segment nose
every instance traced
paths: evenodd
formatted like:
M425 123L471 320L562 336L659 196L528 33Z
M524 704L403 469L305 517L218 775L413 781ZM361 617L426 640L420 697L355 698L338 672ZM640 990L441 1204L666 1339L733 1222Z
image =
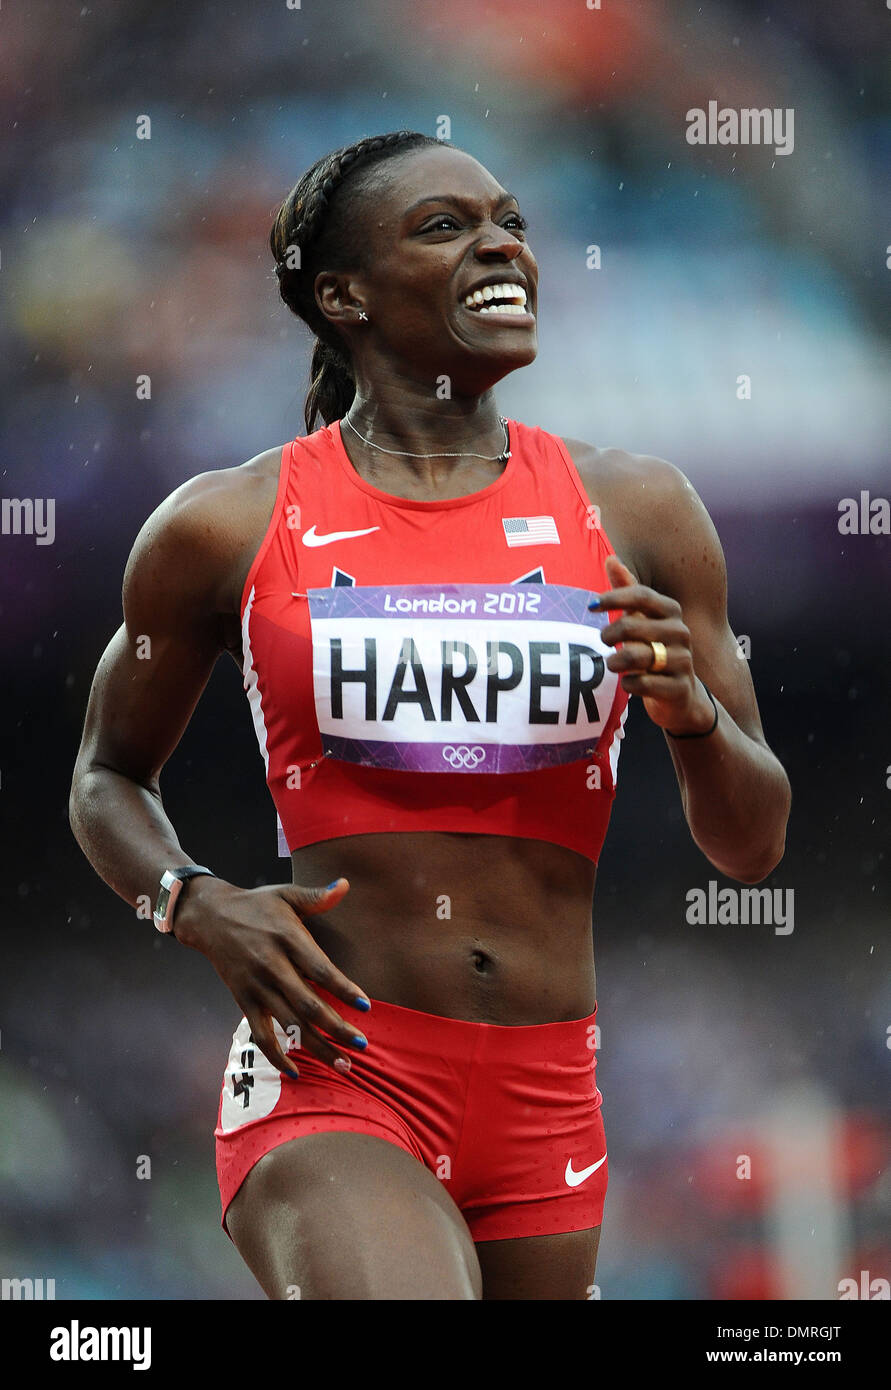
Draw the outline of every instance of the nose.
M520 241L507 229L495 223L491 223L481 236L476 248L477 255L488 258L503 257L509 261L516 259L523 251L525 243Z

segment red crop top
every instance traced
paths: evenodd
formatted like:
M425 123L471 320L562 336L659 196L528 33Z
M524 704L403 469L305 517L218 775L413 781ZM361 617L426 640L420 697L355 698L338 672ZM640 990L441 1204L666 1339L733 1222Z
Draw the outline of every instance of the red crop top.
M591 596L610 587L603 562L613 550L562 440L538 428L508 420L511 456L499 478L471 495L434 502L395 497L362 480L345 453L338 421L284 446L274 514L246 579L242 601L243 679L278 818L280 854L322 840L355 834L426 830L469 832L540 839L567 847L597 863L609 820L628 697L604 661L611 652L599 635L609 616L587 610Z

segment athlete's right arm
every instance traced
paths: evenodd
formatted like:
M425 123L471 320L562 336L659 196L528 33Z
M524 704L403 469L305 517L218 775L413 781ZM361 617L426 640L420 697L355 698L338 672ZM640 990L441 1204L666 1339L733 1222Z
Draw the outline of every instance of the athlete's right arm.
M98 874L133 907L155 901L163 870L195 861L182 847L164 808L159 783L160 772L180 740L224 644L233 560L245 547L238 531L248 479L240 469L200 475L176 490L147 521L136 540L126 569L123 591L124 620L100 660L91 689L82 741L73 775L69 811L74 836ZM275 1038L272 1021L300 1027L300 1047L329 1063L349 1055L318 1032L319 1028L350 1049L356 1032L309 987L313 981L351 1005L364 993L340 972L314 942L297 913L323 912L336 905L350 886L342 877L331 891L285 884L245 890L221 879L203 876L190 880L176 909L176 938L207 956L243 1010L260 1050L279 1070L294 1070Z

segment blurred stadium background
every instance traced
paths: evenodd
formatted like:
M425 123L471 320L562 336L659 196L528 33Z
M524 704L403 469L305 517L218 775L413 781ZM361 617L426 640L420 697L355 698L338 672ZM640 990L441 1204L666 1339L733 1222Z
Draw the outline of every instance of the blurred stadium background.
M3 10L0 58L0 255L3 497L56 498L55 544L2 535L4 966L0 983L0 1276L55 1278L57 1298L258 1299L262 1294L219 1229L212 1140L219 1081L239 1011L205 960L158 937L96 878L70 836L65 802L92 673L120 618L120 577L137 529L165 494L197 472L236 464L301 432L309 340L278 303L266 241L273 208L319 154L364 135L451 119L450 137L519 194L542 273L539 361L497 388L503 412L550 430L669 458L689 475L714 516L729 560L731 624L748 638L767 736L790 772L795 798L787 856L768 885L795 893L794 931L686 923L686 893L718 877L689 840L663 741L638 708L631 720L595 907L602 1042L599 1061L612 1168L597 1280L604 1299L835 1299L841 1278L891 1278L887 1087L891 993L887 968L889 763L888 536L839 534L840 499L889 494L887 178L891 130L886 94L891 13L883 5L815 0L616 3L589 10L584 0L365 0L358 3L60 5L33 1ZM280 880L274 816L237 672L222 661L164 780L166 805L189 851L244 885ZM795 151L687 145L685 111L718 104L795 109ZM136 376L151 375L152 400L136 400ZM136 139L137 116L151 116L151 140ZM151 1157L151 1181L136 1179L138 1156ZM751 400L736 398L739 375L751 376ZM601 269L586 268L588 246L601 247ZM737 1178L739 1156L751 1156L752 1178Z

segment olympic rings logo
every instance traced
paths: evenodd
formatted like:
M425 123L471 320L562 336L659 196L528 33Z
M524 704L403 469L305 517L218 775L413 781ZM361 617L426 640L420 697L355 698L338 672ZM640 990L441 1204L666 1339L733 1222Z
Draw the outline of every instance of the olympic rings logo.
M454 746L448 745L442 748L442 755L450 764L454 768L464 767L469 768L474 768L486 758L486 752L481 746L470 747L466 745Z

